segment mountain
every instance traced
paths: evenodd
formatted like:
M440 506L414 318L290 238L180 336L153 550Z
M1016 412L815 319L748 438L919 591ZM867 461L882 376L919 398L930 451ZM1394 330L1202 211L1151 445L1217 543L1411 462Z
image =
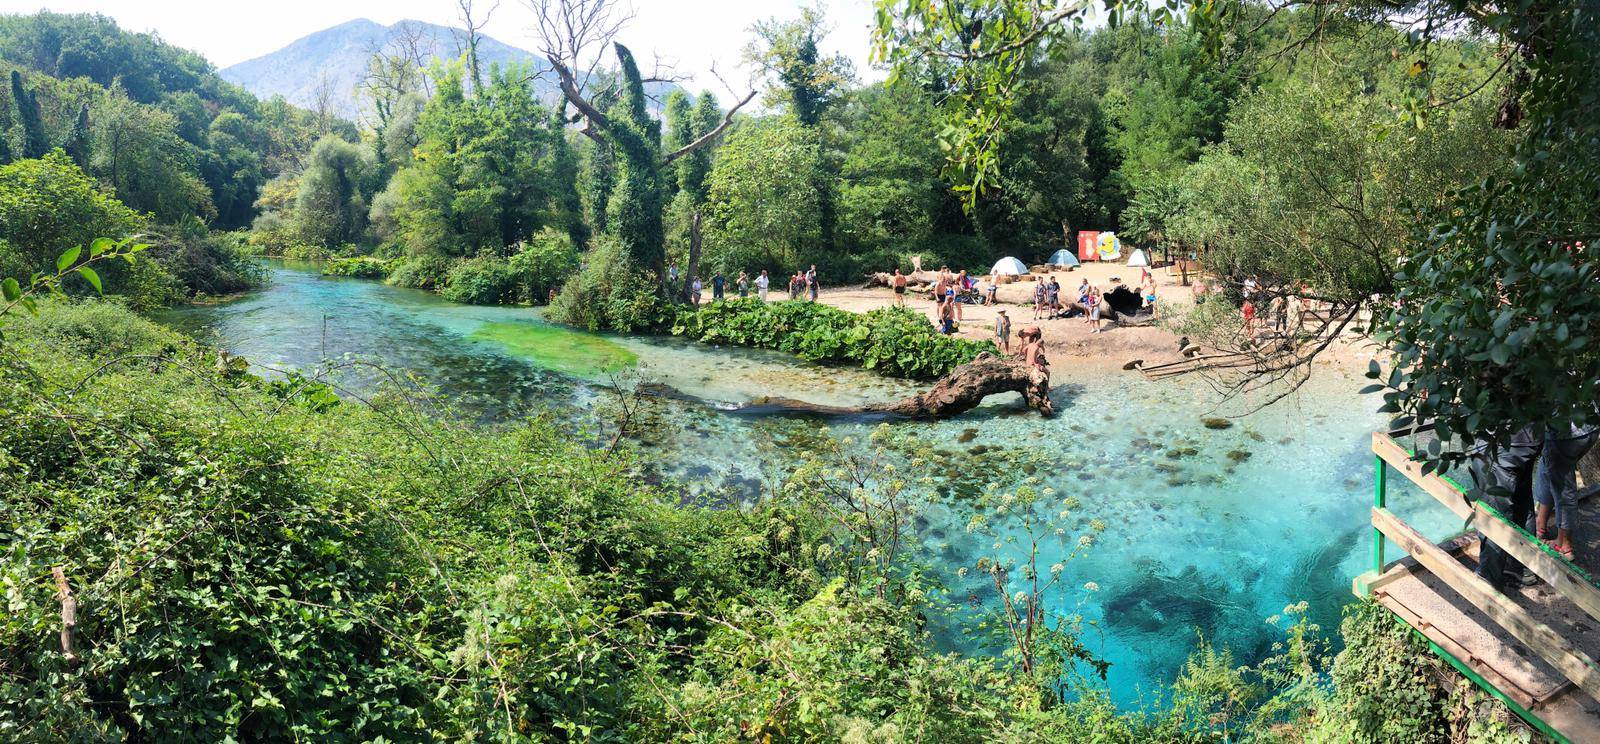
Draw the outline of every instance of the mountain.
M272 53L233 65L220 71L221 76L262 98L282 94L290 103L313 109L320 89L327 86L335 113L353 120L359 114L360 98L356 90L373 52L404 38L413 39L433 59L451 60L457 58L464 45L464 34L461 30L413 20L404 20L388 26L366 19L356 19L303 37ZM486 75L491 64L532 63L539 69L544 67L533 53L484 36L479 41L479 57ZM540 81L541 94L553 93L553 85Z

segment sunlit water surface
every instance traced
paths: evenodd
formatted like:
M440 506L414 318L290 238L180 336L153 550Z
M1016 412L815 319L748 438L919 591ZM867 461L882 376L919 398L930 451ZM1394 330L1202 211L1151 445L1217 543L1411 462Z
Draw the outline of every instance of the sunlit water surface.
M956 571L993 551L991 538L969 533L959 495L1032 477L1056 494L1038 513L1054 520L1067 495L1081 502L1059 526L1066 536L1045 541L1041 568L1063 559L1091 518L1107 525L1096 544L1066 565L1057 602L1089 623L1086 644L1111 664L1108 681L1115 698L1126 703L1154 700L1168 686L1200 638L1231 649L1239 663L1260 659L1284 633L1268 620L1296 602L1308 602L1310 618L1331 632L1350 597L1350 580L1370 562L1372 478L1369 432L1382 423L1373 398L1355 394L1365 381L1330 367L1291 399L1245 417L1229 430L1209 430L1200 423L1216 394L1199 382L1149 383L1130 373L1099 376L1055 370L1058 418L1043 420L1007 395L951 421L893 423L932 464L926 469L958 497L929 507L919 525L954 602L993 602L995 592L986 573ZM589 335L546 324L536 309L461 306L432 295L373 282L319 277L312 266L274 263L269 288L231 302L173 310L164 321L249 359L258 371L315 368L326 359L357 358L414 374L487 424L543 409L582 420L609 399L612 376L659 381L695 398L732 405L769 394L837 405L892 399L915 390L912 385L859 370L816 366L775 352L716 348L669 339ZM823 432L864 442L878 421L726 413L714 404L675 402L660 407L645 446L662 462L651 477L679 483L689 491L729 499L747 498L781 479L783 454L773 443ZM1415 493L1391 494L1390 503L1437 539L1459 526ZM351 391L377 385L381 374L360 366L342 374ZM940 632L946 644L962 644L952 633Z

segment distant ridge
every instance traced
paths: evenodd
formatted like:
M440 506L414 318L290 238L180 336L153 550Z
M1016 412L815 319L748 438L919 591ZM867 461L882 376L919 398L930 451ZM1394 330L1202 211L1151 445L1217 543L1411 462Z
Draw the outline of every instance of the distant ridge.
M431 49L433 59L452 60L458 56L463 45L461 30L414 20L401 20L389 27L362 17L305 36L272 53L224 68L219 72L223 78L243 87L260 98L281 95L294 104L308 108L314 107L319 87L326 83L331 90L333 110L344 118L355 119L359 113L360 101L357 90L373 50L383 47L402 25L409 31L422 31L418 35ZM479 42L479 56L485 73L491 64L532 63L538 69L545 68L539 58L530 52L485 36ZM543 98L553 93L553 86L539 82Z

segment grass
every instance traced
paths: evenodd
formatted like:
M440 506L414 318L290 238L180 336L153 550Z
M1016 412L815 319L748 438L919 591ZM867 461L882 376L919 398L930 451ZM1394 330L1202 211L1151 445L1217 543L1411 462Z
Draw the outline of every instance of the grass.
M486 323L471 335L473 339L498 344L511 354L527 359L542 367L580 378L597 378L607 373L634 366L637 362L636 354L622 346L600 336L549 325L515 322Z

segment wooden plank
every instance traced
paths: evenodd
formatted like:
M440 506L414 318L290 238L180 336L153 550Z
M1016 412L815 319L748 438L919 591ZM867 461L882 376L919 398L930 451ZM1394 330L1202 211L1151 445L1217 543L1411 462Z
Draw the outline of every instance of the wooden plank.
M1463 520L1471 518L1474 512L1462 493L1434 473L1423 474L1421 463L1412 459L1411 454L1397 442L1382 432L1374 431L1372 438L1372 451L1390 465L1399 471Z
M1476 529L1593 618L1600 622L1600 589L1579 569L1553 552L1480 502L1469 503L1459 489L1436 473L1422 474L1420 466L1398 442L1381 432L1373 432L1373 451L1462 518L1469 520Z
M1372 511L1373 525L1454 590L1521 641L1562 674L1596 700L1600 700L1600 666L1579 652L1565 639L1547 626L1535 620L1525 611L1463 565L1437 547L1387 509L1375 506Z
M1493 513L1481 502L1475 502L1473 525L1491 541L1504 549L1537 576L1549 584L1560 594L1580 607L1592 618L1600 621L1600 591L1569 562L1552 554L1542 545L1536 545L1526 532L1516 529L1497 514Z

